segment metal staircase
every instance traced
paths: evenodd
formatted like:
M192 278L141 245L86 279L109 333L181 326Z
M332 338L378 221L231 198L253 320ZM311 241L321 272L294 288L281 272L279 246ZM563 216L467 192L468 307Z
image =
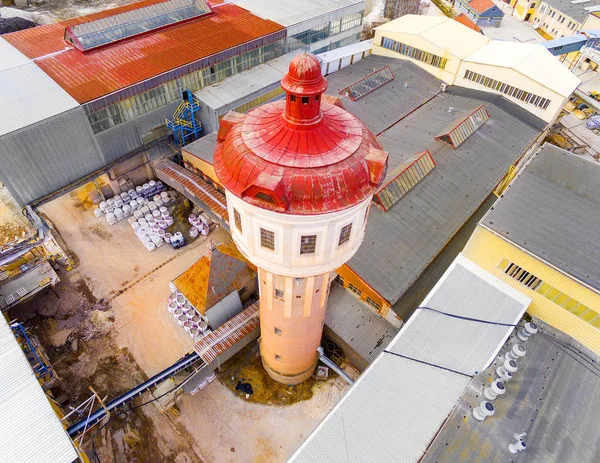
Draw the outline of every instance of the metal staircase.
M175 139L181 147L197 139L202 131L201 123L196 119L196 114L200 109L200 105L198 99L194 96L192 92L185 89L182 93L182 100L173 115L173 119L167 121L167 125L173 132Z

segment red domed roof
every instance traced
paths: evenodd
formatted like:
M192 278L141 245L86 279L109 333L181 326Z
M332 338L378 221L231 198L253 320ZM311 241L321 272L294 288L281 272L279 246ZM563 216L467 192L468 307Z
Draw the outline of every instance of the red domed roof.
M292 61L289 74L282 79L282 86L287 93L286 100L265 104L245 114L230 112L221 120L214 160L215 171L223 186L231 193L254 205L279 212L300 215L309 215L339 211L358 204L371 197L383 179L387 168L387 155L375 137L363 123L330 98L321 96L321 92L327 88L327 81L322 76L319 62L313 55L301 54Z
M289 66L289 72L284 77L281 82L281 86L286 92L290 93L311 95L323 93L327 88L327 81L322 75L320 61L312 54L303 53L293 58Z

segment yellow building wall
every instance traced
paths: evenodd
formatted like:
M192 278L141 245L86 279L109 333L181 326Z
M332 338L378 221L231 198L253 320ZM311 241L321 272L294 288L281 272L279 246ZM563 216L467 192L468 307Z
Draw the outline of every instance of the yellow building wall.
M463 255L494 275L511 285L533 299L528 311L532 315L564 332L596 353L600 355L600 330L546 298L542 295L520 283L497 268L504 259L521 267L546 283L600 314L600 295L556 270L481 226L478 226L463 251Z
M445 50L434 45L430 42L414 34L406 34L389 31L376 31L373 44L372 54L382 56L410 61L427 71L427 72L449 84L453 84L460 61L458 58L450 54ZM386 48L380 46L382 37L386 37L401 43L406 44L418 49L447 59L444 69L439 68Z
M208 177L216 184L220 186L221 185L216 174L213 166L207 162L189 153L182 149L182 156L185 163L190 165Z
M390 304L384 299L353 271L346 263L345 265L336 270L337 275L343 278L344 282L344 287L347 288L351 285L360 290L361 294L360 299L368 304L383 317L387 318L390 308ZM374 305L367 302L367 298L369 298L381 307L379 310Z

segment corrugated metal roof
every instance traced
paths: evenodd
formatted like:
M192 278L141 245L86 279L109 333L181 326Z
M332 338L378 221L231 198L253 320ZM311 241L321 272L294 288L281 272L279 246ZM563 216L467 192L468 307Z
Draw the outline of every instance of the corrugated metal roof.
M330 290L325 321L326 326L343 340L368 363L372 363L375 359L387 346L399 330L394 326L366 306L359 300L337 283L333 283Z
M423 311L417 311L388 347L363 374L349 391L292 457L290 461L313 463L323 462L346 463L351 462L404 463L419 462L471 382L471 375L459 369L468 371L487 368L513 330L511 326L497 326L441 315ZM531 300L504 282L496 278L459 255L422 304L437 307L446 312L466 317L513 323L521 317Z
M600 291L600 186L600 166L552 145L547 143L512 183L500 199L481 221L480 225L497 233L502 237L566 273Z
M451 412L469 384L469 378L389 354L382 354L357 381L352 388L291 458L288 462L303 463L357 463L374 462L407 463L418 462L435 436L443 422Z
M366 3L362 0L304 0L300 1L294 0L233 0L233 3L249 10L253 13L261 17L269 19L287 27L296 25L314 19L316 15L323 15L333 13L341 9L355 6L355 11L363 11Z
M0 433L2 440L0 447L0 461L14 463L50 462L55 463L71 463L78 458L71 441L36 378L30 365L5 318L0 315Z
M431 93L439 90L439 82L412 63L372 55L329 76L330 88L345 88L347 80L356 81L357 74L368 75L374 66L390 65L397 78L356 102L343 98L344 106L375 131L391 127L378 138L389 155L388 170L392 171L416 153L429 150L437 165L433 170L387 212L371 208L364 242L347 265L392 305L402 296L452 237L476 210L506 173L510 165L522 155L541 132L545 123L528 112L498 95L453 86L438 98ZM465 117L481 104L485 104L491 119L455 150L433 138L464 116ZM403 81L409 81L408 89L402 85Z
M29 59L5 40L0 37L0 90L0 136L14 131L77 107L79 104Z
M484 461L488 463L506 463L510 461L532 463L571 463L594 462L598 460L598 418L600 414L600 357L561 332L535 319L540 331L529 339L526 345L526 356L518 360L518 371L510 382L505 383L506 393L494 401L495 415L482 423L475 421L469 414L481 401L482 383L487 385L496 377L495 370L500 363L500 358L488 369L476 377L423 459L423 463L451 463ZM508 453L507 444L515 442L514 433L527 430L525 451L516 456ZM510 347L517 339L511 340L505 346Z
M74 98L81 103L90 101L166 72L186 65L198 60L275 32L283 30L282 26L271 21L260 18L235 5L225 3L213 7L213 14L137 37L90 52L84 53L67 44L63 39L65 27L109 16L156 3L161 0L147 0L94 14L4 35L4 39L12 44L30 58Z
M228 221L227 205L225 196L197 175L181 167L169 160L165 160L154 166L157 174L161 173L164 177L176 182L183 186L189 193L199 199L210 208L212 212L224 221Z
M512 327L482 323L456 318L429 310L418 309L404 326L400 334L390 344L386 350L464 373L471 376L476 374L489 366L497 351L504 343L512 330ZM465 258L459 255L452 265L421 304L421 306L450 314L505 324L514 325L520 320L531 300L508 284L486 272Z
M352 44L329 51L318 54L317 56L322 62L326 63L336 61L348 57L352 56L358 53L361 53L366 51L370 52L372 48L373 44L373 39L369 39L356 43Z
M215 360L234 345L254 331L259 329L260 324L259 315L259 302L256 302L249 307L222 325L214 331L205 336L194 345L194 349L206 364L208 364Z

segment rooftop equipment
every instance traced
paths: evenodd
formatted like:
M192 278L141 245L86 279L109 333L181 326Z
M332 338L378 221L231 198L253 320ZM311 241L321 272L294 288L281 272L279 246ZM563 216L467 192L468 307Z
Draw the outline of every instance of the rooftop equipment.
M490 115L482 104L474 111L461 121L447 133L435 137L435 139L447 144L455 149L459 146L478 129L486 122L490 119ZM449 108L449 112L453 113L453 108Z
M350 85L339 92L342 95L346 95L353 101L357 100L394 79L394 76L389 66L387 66L368 75L355 83Z

